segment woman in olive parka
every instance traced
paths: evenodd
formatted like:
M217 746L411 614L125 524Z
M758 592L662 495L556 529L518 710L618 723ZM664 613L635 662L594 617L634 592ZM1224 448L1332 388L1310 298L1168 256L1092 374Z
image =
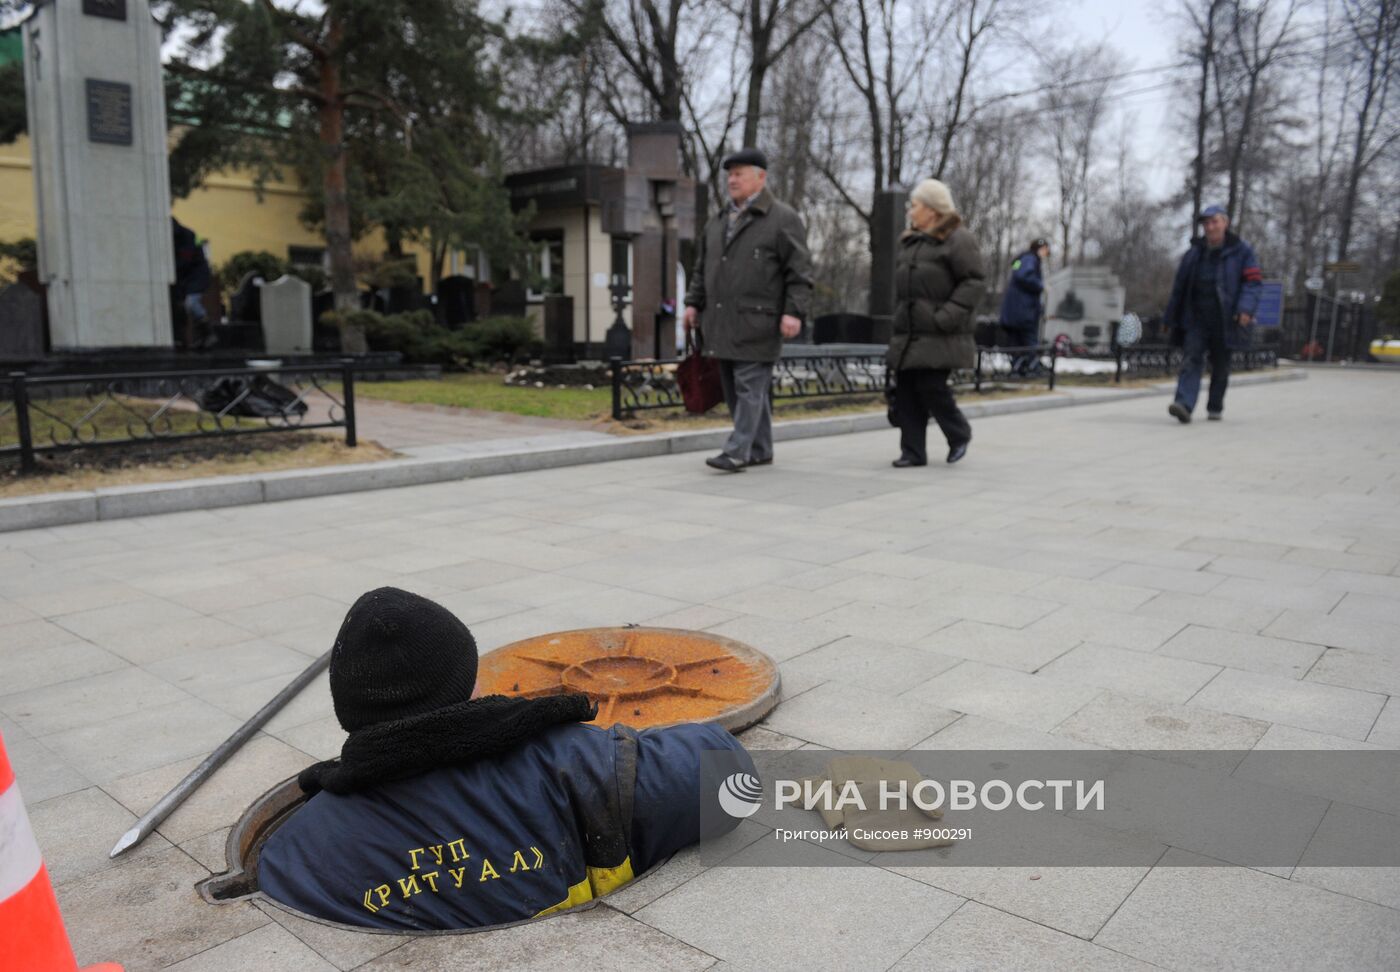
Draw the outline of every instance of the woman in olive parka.
M950 446L946 461L953 464L964 456L971 438L970 424L958 407L948 383L951 370L974 367L976 355L974 310L986 291L983 262L976 239L962 224L947 186L930 178L919 183L911 193L908 212L909 226L901 238L895 267L896 305L887 365L896 372L894 411L901 432L900 457L892 463L899 468L927 465L926 435L929 416L934 417Z

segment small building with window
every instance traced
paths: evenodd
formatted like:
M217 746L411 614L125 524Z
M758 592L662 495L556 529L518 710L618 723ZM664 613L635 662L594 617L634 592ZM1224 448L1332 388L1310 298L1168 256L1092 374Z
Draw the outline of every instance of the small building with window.
M605 357L607 335L617 316L612 303L614 285L621 281L630 288L629 304L621 318L630 331L632 358L675 356L675 325L681 245L695 239L695 183L680 173L680 127L666 122L628 126L629 160L627 168L582 164L513 173L505 179L515 210L535 208L529 231L532 246L523 285L527 314L533 318L551 353L596 358Z

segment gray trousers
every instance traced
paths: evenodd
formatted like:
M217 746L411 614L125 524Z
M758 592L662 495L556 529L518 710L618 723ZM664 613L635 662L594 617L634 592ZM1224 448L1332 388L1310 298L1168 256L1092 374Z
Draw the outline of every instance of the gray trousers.
M723 453L738 462L754 462L770 459L773 455L770 390L774 365L770 362L754 362L719 359L725 401L734 422L734 430L724 446Z

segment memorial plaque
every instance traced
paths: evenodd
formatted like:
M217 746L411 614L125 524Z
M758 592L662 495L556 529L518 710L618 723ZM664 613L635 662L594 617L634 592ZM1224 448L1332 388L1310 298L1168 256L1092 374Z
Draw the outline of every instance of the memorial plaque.
M85 15L123 21L127 20L126 11L126 0L83 0L83 11Z
M133 144L132 99L132 86L124 83L86 79L88 134L89 140L98 143L129 146Z

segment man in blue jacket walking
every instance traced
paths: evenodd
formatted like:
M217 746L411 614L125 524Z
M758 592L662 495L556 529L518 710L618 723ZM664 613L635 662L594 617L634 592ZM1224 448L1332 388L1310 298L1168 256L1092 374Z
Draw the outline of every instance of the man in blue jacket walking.
M625 726L589 727L597 709L583 693L530 698L474 695L478 656L470 631L449 611L428 599L390 587L363 594L346 616L331 653L330 686L336 717L348 734L340 758L311 765L298 778L310 799L272 834L259 857L258 887L274 900L316 918L388 930L445 930L508 924L572 908L612 891L688 844L732 830L740 820L724 814L702 814L701 754L737 772L755 774L752 760L740 744L716 724L690 724L637 732Z
M1199 215L1204 235L1195 239L1179 264L1164 320L1171 330L1173 343L1183 347L1184 356L1174 400L1167 411L1182 423L1189 423L1197 402L1207 353L1210 359L1211 378L1207 402L1207 418L1221 420L1233 350L1247 350L1261 289L1262 275L1253 247L1228 230L1229 222L1224 208L1212 204Z

